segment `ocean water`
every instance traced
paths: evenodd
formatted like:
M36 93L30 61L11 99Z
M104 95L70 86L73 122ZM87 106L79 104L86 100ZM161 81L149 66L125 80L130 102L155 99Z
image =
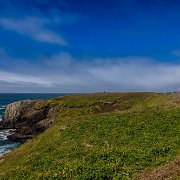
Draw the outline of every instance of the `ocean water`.
M5 111L6 106L11 103L14 102L22 100L26 100L28 99L30 100L45 99L61 96L65 95L67 94L60 94L56 93L50 94L52 93L44 94L37 94L35 93L31 94L27 93L25 94L0 94L0 122L2 119L2 117ZM14 130L0 130L0 156L9 152L16 148L21 144L17 142L12 142L7 139L7 136L13 133Z

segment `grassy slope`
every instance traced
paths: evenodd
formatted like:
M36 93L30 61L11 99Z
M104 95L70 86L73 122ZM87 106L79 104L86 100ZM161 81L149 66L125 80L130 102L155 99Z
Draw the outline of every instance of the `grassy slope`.
M179 106L180 98L179 94L175 95L148 93L106 93L104 94L94 94L66 96L61 98L48 100L52 105L57 107L56 123L42 134L33 140L23 145L14 151L6 155L0 159L0 177L6 179L57 179L109 179L113 178L118 179L135 179L143 169L157 167L174 159L180 155L180 125L179 121L180 115L180 110Z

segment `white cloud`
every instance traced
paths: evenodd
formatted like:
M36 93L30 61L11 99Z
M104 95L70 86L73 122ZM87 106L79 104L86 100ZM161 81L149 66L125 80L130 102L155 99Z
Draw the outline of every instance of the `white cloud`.
M123 61L123 59L118 59L121 61L114 63L109 62L109 64L90 68L90 73L100 80L106 81L108 83L118 84L123 87L129 88L133 90L133 88L137 88L140 90L146 89L153 90L163 89L170 88L175 88L175 86L180 86L180 65L174 65L159 63L155 63L148 61L144 62L136 60L137 61L133 61L133 57L132 60L127 61Z
M4 18L0 18L0 26L8 30L11 30L23 35L29 36L35 40L42 42L44 42L61 45L67 45L67 43L61 36L54 32L46 28L45 25L50 23L47 19L43 19L36 17L27 17L23 19Z
M155 60L149 58L131 57L123 58L119 57L115 58L85 58L79 59L73 58L70 54L66 53L60 53L51 57L46 57L39 60L39 64L30 64L31 69L19 64L19 69L16 67L15 71L3 73L4 72L0 71L0 81L8 82L11 83L16 84L15 89L11 89L11 91L16 91L22 84L26 83L30 83L38 85L38 89L33 85L28 85L28 91L34 91L36 90L46 92L79 92L106 91L172 91L177 90L180 86L180 64L168 64L161 62L155 62ZM24 87L24 91L26 91L26 87ZM1 86L0 89L1 92Z
M44 86L49 86L52 84L49 81L45 80L42 78L40 78L33 76L26 75L17 73L13 73L5 71L0 70L0 81L14 84L20 84L24 83L29 84L36 84Z

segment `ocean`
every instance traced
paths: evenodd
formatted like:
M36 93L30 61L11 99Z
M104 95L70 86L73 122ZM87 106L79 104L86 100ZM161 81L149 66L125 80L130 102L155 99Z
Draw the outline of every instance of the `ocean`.
M65 95L67 94L59 93L51 93L45 94L35 93L29 94L31 93L19 94L12 94L6 93L8 94L0 94L0 122L2 119L2 117L5 111L6 106L11 103L14 102L22 100L30 99L29 100L45 99L52 98ZM12 131L14 130L0 130L0 156L1 156L11 151L16 148L21 144L17 142L8 141L7 136L14 132Z

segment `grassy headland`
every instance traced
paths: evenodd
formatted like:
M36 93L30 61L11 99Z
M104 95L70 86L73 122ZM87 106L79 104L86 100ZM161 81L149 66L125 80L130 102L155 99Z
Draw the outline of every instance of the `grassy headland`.
M177 158L180 154L180 94L144 93L97 93L93 94L71 95L43 101L45 103L50 103L52 107L56 107L56 120L53 126L37 137L10 153L0 158L0 178L5 179L98 179L135 179L146 169L153 169L169 162ZM36 105L41 107L41 104Z

